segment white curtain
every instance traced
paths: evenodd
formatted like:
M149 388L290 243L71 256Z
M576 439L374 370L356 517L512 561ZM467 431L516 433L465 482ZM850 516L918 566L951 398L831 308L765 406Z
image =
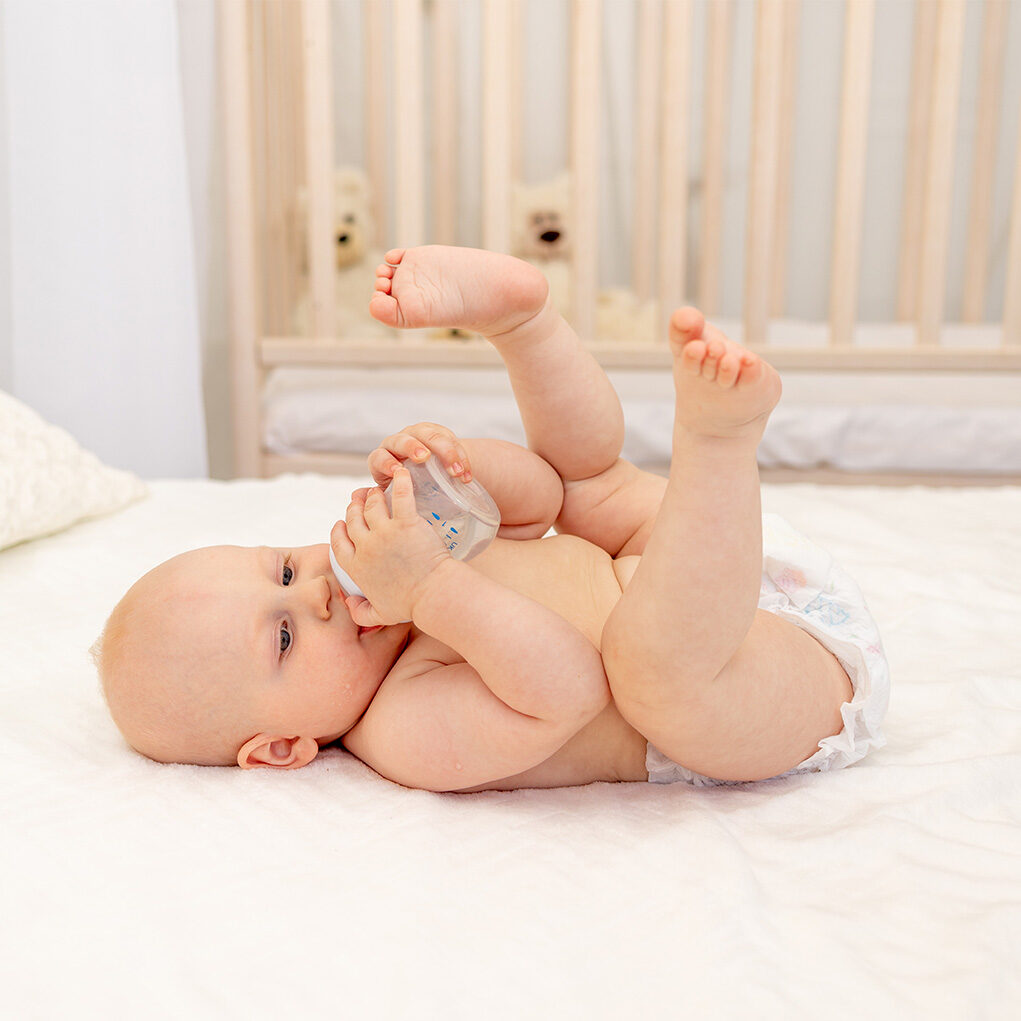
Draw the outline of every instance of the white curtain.
M0 238L7 231L8 249L0 261L0 384L110 464L150 477L191 477L207 475L195 261L189 203L176 13L173 0L5 0L0 5L0 102L6 99L6 125L0 116Z

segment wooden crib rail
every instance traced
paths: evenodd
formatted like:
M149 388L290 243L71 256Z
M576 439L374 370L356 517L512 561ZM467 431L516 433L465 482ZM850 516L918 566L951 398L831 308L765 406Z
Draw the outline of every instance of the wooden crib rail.
M819 324L822 342L810 348L776 343L785 329L795 130L798 120L798 55L803 21L800 0L756 0L745 237L742 306L734 311L744 343L762 348L780 368L952 369L1021 370L1021 122L1018 128L1002 316L982 348L958 349L948 342L947 301L954 157L959 135L966 0L917 0L913 8L910 108L903 174L896 315L905 341L894 348L863 345L859 315L869 111L877 5L873 0L846 3L832 214L833 234L826 323ZM241 465L252 465L259 385L266 367L287 364L483 364L495 360L487 347L407 337L390 342L343 335L334 324L333 208L333 75L330 0L221 0L222 58L226 104L235 401ZM735 68L734 25L741 10L732 0L629 0L635 40L630 284L636 300L656 299L660 326L673 306L694 300L711 315L722 315L724 188ZM466 242L457 219L464 169L456 154L462 121L464 10L457 0L362 0L364 165L374 185L375 218L385 243ZM606 6L603 0L565 0L569 14L567 147L573 188L572 321L606 365L643 367L668 363L663 339L621 346L596 340ZM528 28L521 0L481 0L471 8L479 21L481 139L479 244L508 251L511 241L511 193L522 167L521 72ZM1006 0L984 0L977 100L971 174L961 322L981 323L989 295L994 173L1004 111L1001 106L1009 9ZM695 111L701 111L699 195L689 193L690 151ZM309 296L308 335L297 337L289 319L305 285ZM705 24L701 81L693 80L693 26L699 11ZM688 220L700 242L692 265L688 265Z

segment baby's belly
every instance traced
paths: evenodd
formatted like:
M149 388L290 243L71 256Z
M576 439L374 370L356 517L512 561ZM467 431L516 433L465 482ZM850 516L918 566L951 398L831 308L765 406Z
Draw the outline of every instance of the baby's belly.
M519 541L498 539L482 554L472 561L472 565L484 573L547 607L574 625L598 648L604 623L622 594L613 560L605 551L584 539L568 535L558 535L536 540Z
M603 626L640 560L637 556L613 560L605 551L576 536L557 536L528 542L498 540L473 562L479 569L553 610L576 626L598 649ZM545 762L520 774L470 789L474 790L567 786L604 781L647 781L645 765L646 739L626 722L612 703Z

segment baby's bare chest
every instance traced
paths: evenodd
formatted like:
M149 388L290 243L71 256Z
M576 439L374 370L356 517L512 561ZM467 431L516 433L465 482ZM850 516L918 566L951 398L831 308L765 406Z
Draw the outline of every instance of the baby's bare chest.
M566 535L526 541L497 540L472 563L481 572L545 606L574 625L598 648L603 625L622 594L612 559L606 552L581 538Z

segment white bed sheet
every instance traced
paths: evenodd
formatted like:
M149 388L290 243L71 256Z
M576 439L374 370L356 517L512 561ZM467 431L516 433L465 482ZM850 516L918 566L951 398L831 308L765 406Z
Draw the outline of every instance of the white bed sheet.
M785 372L784 398L771 416L758 451L762 466L803 469L825 467L851 472L897 472L981 474L1021 474L1021 391L1016 378L1006 374L808 373ZM262 399L265 447L272 453L287 455L308 452L367 453L398 424L437 420L465 436L486 436L524 443L520 418L506 374L500 369L351 369L276 369L270 376ZM623 404L627 426L623 455L637 464L668 465L675 403L670 373L643 370L610 372Z
M716 1018L1014 1018L1021 1012L1017 959L1021 928L1021 490L765 487L764 504L828 547L859 580L884 634L894 680L884 749L850 769L737 788L703 789L635 784L469 795L439 795L390 785L341 751L328 751L305 770L278 773L152 764L128 751L108 719L86 652L114 601L142 571L183 548L223 541L288 545L324 540L357 480L288 475L269 482L156 482L150 497L118 514L0 553L0 712L6 740L0 773L0 1015L21 1018L281 1018L317 1011L350 1018L626 1018L644 1016Z

